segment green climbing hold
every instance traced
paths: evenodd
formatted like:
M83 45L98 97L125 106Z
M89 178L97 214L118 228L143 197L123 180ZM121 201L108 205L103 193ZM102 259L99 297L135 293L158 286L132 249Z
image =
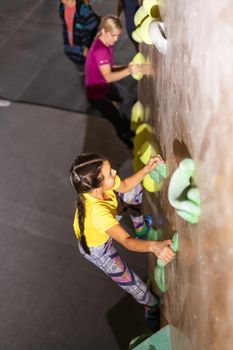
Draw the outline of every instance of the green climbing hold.
M152 170L150 173L151 178L157 183L160 183L162 180L167 178L168 176L168 168L167 164L164 163L162 164L157 165L156 169Z
M150 173L151 178L157 183L160 183L161 182L161 178L159 173L155 170L152 170Z
M159 240L160 232L156 230L151 227L148 234L148 240Z
M187 212L186 210L179 210L177 209L176 211L179 216L186 221L192 224L194 224L198 223L199 219L200 212L196 214Z
M200 192L198 188L194 187L190 189L187 194L187 198L194 203L199 206L200 206L201 202L200 196Z
M168 165L164 163L162 163L160 164L156 167L157 172L162 176L162 177L166 179L168 176Z
M130 341L129 348L129 350L132 350L133 349L140 344L146 339L150 337L151 335L151 333L147 333L143 334L139 336L138 336Z
M177 231L173 236L172 239L172 243L171 248L175 253L178 252L179 238ZM157 263L160 267L163 267L167 265L167 264L159 259L158 258Z
M171 249L176 253L178 252L179 246L179 235L177 231L173 236L172 239L172 244Z
M158 288L159 288L162 293L166 292L167 288L166 281L165 270L165 266L161 266L157 264L154 271L154 278Z
M157 260L157 264L154 271L154 275L155 281L160 291L164 293L167 290L166 279L165 267L167 264L159 259ZM171 248L176 254L178 252L179 246L179 235L177 232L173 235L172 239L172 243Z
M168 190L168 198L169 202L176 210L177 214L190 223L194 224L198 222L201 213L200 202L200 192L193 184L194 163L192 159L187 158L180 162L179 166L172 175Z
M142 342L133 349L136 350L167 350L182 349L180 348L187 350L193 349L193 345L190 339L190 338L179 329L169 324L162 328L158 331L152 334ZM176 347L173 345L176 344L174 345L180 344L180 346Z

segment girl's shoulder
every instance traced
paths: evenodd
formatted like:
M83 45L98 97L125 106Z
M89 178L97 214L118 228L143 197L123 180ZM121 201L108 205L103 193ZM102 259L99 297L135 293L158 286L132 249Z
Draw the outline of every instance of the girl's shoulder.
M105 201L103 201L91 205L88 210L88 214L87 215L94 226L99 226L100 224L110 220L114 220L115 218L115 217L111 211L110 207L109 207L108 203L105 203Z
M115 178L115 183L112 189L113 190L117 190L119 187L121 183L121 179L117 174Z

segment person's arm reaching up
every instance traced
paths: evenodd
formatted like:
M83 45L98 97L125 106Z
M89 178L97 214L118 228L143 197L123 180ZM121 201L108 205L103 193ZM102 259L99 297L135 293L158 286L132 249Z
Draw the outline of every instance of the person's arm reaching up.
M137 172L131 176L121 181L120 186L115 190L118 192L124 193L129 191L142 181L147 174L156 168L157 165L163 163L163 161L160 155L156 155L150 159L147 165Z

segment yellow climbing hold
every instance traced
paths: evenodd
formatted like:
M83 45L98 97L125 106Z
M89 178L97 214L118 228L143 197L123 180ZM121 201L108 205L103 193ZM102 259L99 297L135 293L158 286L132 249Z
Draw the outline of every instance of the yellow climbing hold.
M149 174L147 174L144 178L143 182L143 186L147 191L152 193L160 191L162 188L163 182L161 182L158 184L154 182L152 178L151 178Z
M144 108L143 104L139 101L135 102L132 108L131 113L131 129L136 130L139 125L143 122L144 116Z
M146 123L142 123L142 124L138 126L135 132L135 136L133 141L134 145L134 153L137 154L137 153L141 147L147 140L151 138L152 130L151 126L150 125Z
M140 159L142 163L146 165L149 162L150 158L158 153L158 150L155 145L148 141L146 141L141 147L138 152L139 156Z
M138 25L139 27L141 23L146 16L147 18L147 14L143 6L139 7L134 16L134 23L137 28Z
M148 45L152 45L152 41L149 32L149 26L153 19L151 16L149 16L145 19L144 19L140 26L138 30L139 30L139 34L141 37L144 43L146 43Z
M137 29L133 31L131 35L132 35L132 39L136 42L141 43L142 41L142 39L139 33L138 29Z
M158 6L158 1L154 0L143 0L143 7L146 13L151 16L151 17L160 19L161 18Z
M134 57L132 61L133 63L138 64L145 64L146 62L146 60L142 53L138 52ZM137 74L132 74L132 77L137 80L138 80L142 79L143 75L144 74L139 73Z
M152 132L152 128L148 123L144 123L142 124L137 128L135 133L137 134L135 135L138 135L145 130L147 130L148 133L151 133Z

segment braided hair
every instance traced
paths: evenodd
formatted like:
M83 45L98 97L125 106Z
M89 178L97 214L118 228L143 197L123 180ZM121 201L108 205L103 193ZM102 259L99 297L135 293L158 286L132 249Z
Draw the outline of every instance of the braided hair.
M87 193L91 191L96 188L99 188L102 184L103 180L103 176L101 172L104 161L106 161L106 158L99 154L95 153L85 153L76 157L71 167L70 172L70 179L71 183L74 187L77 193L77 200L76 202L78 211L78 220L80 232L80 242L84 250L88 254L90 254L90 251L86 241L84 230L85 230L84 224L86 211L85 208L85 201L83 193Z

